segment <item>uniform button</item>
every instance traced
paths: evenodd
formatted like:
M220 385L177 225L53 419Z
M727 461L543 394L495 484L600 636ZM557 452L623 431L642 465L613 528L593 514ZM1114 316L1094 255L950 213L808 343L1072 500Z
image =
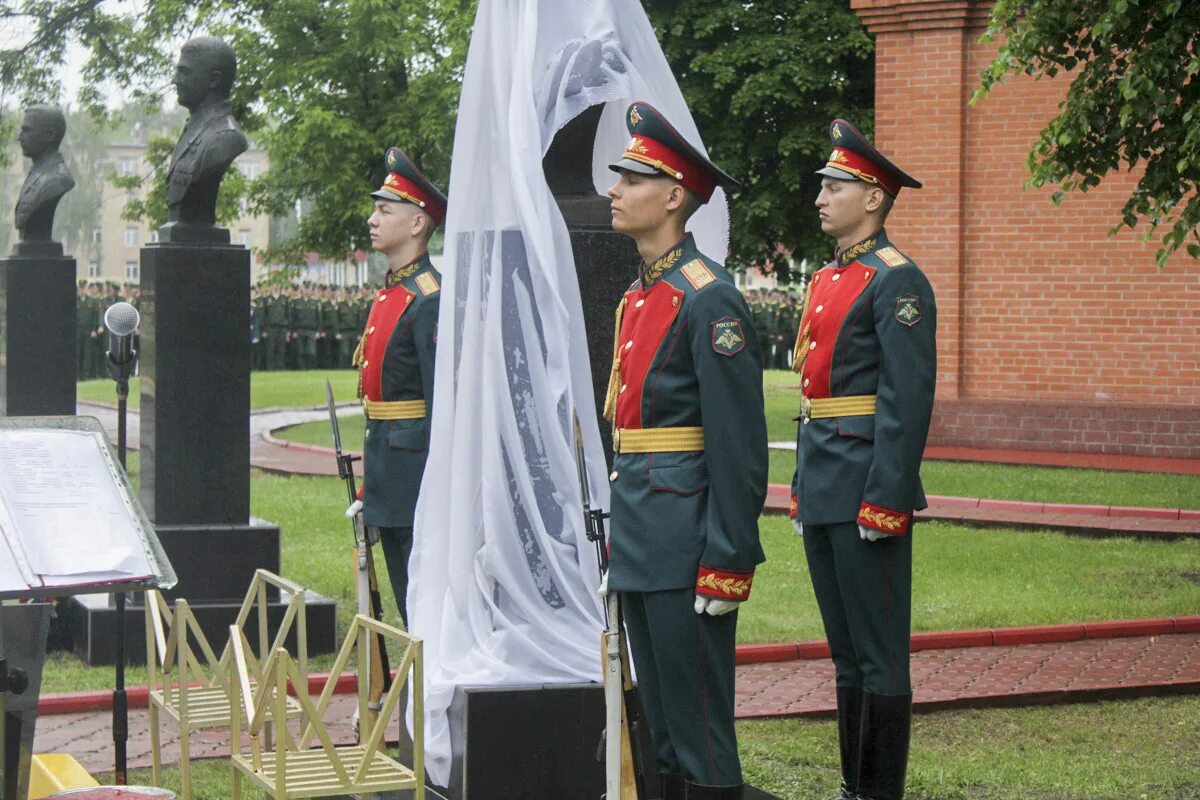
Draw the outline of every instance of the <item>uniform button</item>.
M816 313L819 313L823 311L823 305L818 305L815 310Z
M803 385L806 389L810 384L810 379L806 378L805 378L803 382Z
M834 274L831 278L831 280L836 281L840 279L840 274Z
M387 295L382 293L378 296L377 300L381 302L386 300L387 299Z
M362 363L362 368L365 369L369 366L369 362L365 359Z
M619 475L617 471L613 471L610 475L609 478L610 482L615 482L618 478Z
M624 347L625 350L629 350L632 346L633 343L631 339L631 341L627 342Z
M810 341L809 349L814 351L817 346L817 344L815 341L811 342Z
M368 330L367 333L372 335L375 331L375 326L371 326Z
M640 299L635 303L635 307L638 308L642 307L644 305L645 301L644 299Z
M625 392L627 388L627 384L622 384L619 390L619 393L623 393Z

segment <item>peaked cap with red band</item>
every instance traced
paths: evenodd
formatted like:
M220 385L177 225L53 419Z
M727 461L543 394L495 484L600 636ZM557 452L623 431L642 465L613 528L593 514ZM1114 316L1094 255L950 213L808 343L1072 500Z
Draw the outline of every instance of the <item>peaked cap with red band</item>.
M643 101L634 101L627 110L626 121L631 138L620 160L609 167L614 171L624 170L647 175L664 174L677 180L705 203L709 201L716 187L721 186L728 191L742 187L738 181L709 160L706 156L688 142L666 119L661 113Z
M878 186L891 196L896 197L902 187L922 188L922 183L913 178L897 167L873 146L861 133L845 120L836 119L831 123L830 134L834 147L825 168L818 170L817 174L842 180L861 181Z
M372 192L371 196L379 199L412 203L427 212L438 226L444 222L447 210L447 197L431 183L425 177L406 154L397 147L388 148L385 160L388 172L383 185L379 190Z

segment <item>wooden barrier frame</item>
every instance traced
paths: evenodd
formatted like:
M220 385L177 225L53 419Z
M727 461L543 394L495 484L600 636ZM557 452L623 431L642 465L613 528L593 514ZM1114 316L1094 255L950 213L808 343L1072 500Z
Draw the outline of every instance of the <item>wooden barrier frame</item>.
M241 632L231 627L236 676L232 683L233 713L231 723L233 750L231 758L233 800L240 800L243 774L275 800L356 793L368 798L378 792L413 789L415 800L425 799L424 764L422 641L405 632L361 614L355 616L321 694L314 706L303 677L284 648L275 649L260 668ZM372 635L391 640L400 657L396 678L383 699L383 707L365 739L352 746L334 746L323 719L340 677L356 647L360 675L368 662ZM383 752L385 730L406 684L410 686L413 714L413 764L411 770ZM307 720L300 735L294 739L284 725L275 738L273 757L264 757L261 735L269 717L284 714L289 680ZM366 719L367 682L359 679L357 696L361 719ZM243 752L242 731L246 731L250 752ZM250 679L257 674L263 676L257 685ZM312 748L313 737L319 740L319 747Z
M231 715L232 640L226 642L219 659L203 633L186 599L176 599L173 612L157 589L145 592L145 620L153 785L161 786L160 711L176 719L180 732L180 760L181 800L191 800L189 736L192 730L230 726ZM308 662L304 588L269 571L257 569L231 629L241 631L252 613L256 613L259 661L283 646L292 628L296 630L298 675L307 676ZM268 639L269 587L290 593L289 601L275 638ZM282 716L289 718L302 717L300 703L290 699ZM204 660L200 660L192 644L192 639ZM262 680L262 675L253 674L252 681Z

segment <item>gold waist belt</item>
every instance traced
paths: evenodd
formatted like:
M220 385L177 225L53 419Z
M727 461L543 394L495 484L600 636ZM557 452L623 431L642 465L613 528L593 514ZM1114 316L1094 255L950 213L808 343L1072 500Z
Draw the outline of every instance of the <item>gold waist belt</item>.
M388 420L419 419L424 418L427 414L426 404L424 400L399 401L372 401L366 398L362 398L363 414L369 419L376 420Z
M852 416L870 416L876 414L876 394L824 398L801 398L801 417L805 419L819 419Z
M616 429L614 436L614 449L618 453L698 452L704 450L703 427L676 427L641 429Z

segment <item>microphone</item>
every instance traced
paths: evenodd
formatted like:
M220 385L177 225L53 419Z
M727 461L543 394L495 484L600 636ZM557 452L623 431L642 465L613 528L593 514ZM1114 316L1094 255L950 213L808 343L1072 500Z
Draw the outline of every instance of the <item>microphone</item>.
M133 349L133 334L141 319L136 307L124 301L112 304L104 313L104 323L109 333L108 359L113 365L118 367L126 365L134 359L136 353Z

